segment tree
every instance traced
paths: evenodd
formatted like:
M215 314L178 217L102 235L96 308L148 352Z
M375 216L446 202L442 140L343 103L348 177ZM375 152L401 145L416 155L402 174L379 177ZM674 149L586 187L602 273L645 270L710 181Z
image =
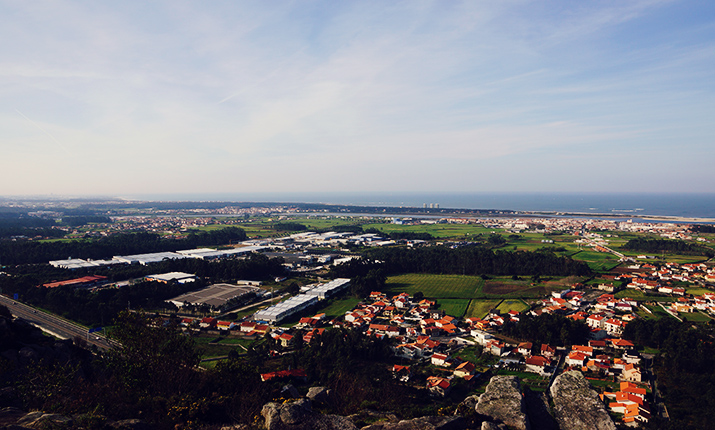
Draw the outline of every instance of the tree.
M299 293L300 291L300 286L296 282L292 282L288 287L287 292L290 294L294 295Z
M488 235L488 243L492 245L497 246L502 245L506 243L506 239L502 236L498 234L493 234Z
M200 359L192 338L183 334L176 323L165 324L161 318L152 318L143 313L123 311L116 319L114 328L110 332L111 338L116 342L114 347L107 352L105 356L108 367L118 376L126 388L137 391L145 391L167 395L183 392L189 389Z
M368 296L373 291L381 291L383 288L387 279L382 269L372 269L364 275L359 275L351 279L351 291L355 297L362 298Z

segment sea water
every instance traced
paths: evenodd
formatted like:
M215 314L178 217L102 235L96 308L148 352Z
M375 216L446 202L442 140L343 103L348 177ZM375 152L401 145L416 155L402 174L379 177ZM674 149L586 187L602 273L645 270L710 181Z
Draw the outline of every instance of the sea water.
M392 207L427 207L439 205L439 209L471 209L577 213L622 215L636 218L645 215L695 218L715 218L715 194L673 193L463 193L373 192L330 192L298 193L234 193L210 194L134 196L139 199L173 201L181 200L208 201L274 202L281 203L316 203L363 206Z

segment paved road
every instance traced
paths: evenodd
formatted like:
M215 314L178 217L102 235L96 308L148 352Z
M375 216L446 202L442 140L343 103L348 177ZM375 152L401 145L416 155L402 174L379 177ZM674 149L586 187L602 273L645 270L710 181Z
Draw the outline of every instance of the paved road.
M44 331L57 337L64 339L73 339L77 337L81 338L87 341L88 345L93 345L103 350L110 348L110 344L104 336L98 333L88 334L88 330L84 327L61 318L55 315L26 305L2 295L0 295L0 303L6 306L15 317L20 318L38 327Z

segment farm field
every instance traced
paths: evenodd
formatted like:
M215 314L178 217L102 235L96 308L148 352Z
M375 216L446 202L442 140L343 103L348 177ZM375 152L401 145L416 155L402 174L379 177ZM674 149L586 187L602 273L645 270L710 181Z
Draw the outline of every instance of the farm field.
M447 315L453 316L457 318L463 318L470 304L470 300L466 299L441 299L436 302L439 306L439 309L443 310Z
M708 293L714 293L715 291L706 288L700 287L691 287L686 289L686 293L689 294L697 296L702 295Z
M204 231L211 231L218 230L231 227L236 227L245 228L241 225L227 224L209 224L211 225L206 225L194 228L195 230Z
M394 232L428 233L437 238L459 237L462 238L470 236L476 236L480 234L490 234L494 229L488 229L480 225L466 224L432 224L408 225L402 225L378 223L363 224L363 229L375 228L387 234Z
M506 299L501 302L497 308L501 313L506 313L513 310L519 312L527 310L530 306L523 301L518 299Z
M490 310L496 307L502 300L472 300L464 316L466 318L471 317L484 318L488 314Z
M468 299L481 297L484 284L484 280L476 276L454 275L414 274L404 274L395 276L388 277L385 287L385 292L393 295L405 292L413 296L418 292L422 292L425 297L433 299L455 298Z
M356 225L361 224L360 218L355 217L333 218L303 217L296 217L279 222L288 222L301 224L306 226L310 230L319 230L332 228L336 226L349 225Z
M583 261L587 263L592 270L599 272L609 271L619 264L618 258L612 254L593 251L582 250L582 251L572 255L571 257L575 260Z
M248 238L260 238L274 235L276 234L275 230L274 230L267 225L265 225L258 223L245 224L233 225L232 226L219 224L200 227L199 230L208 231L228 227L238 227L244 230Z
M531 281L525 277L514 281L511 277L497 277L487 280L482 289L483 293L481 297L488 298L538 298L551 292L563 289L566 286L578 281L571 277L547 281L541 284L532 285Z

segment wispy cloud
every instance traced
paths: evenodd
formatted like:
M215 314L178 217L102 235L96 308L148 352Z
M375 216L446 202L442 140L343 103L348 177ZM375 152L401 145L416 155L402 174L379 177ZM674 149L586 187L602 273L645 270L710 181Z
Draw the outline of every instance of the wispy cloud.
M715 130L707 115L714 107L715 22L696 11L684 12L680 20L668 20L668 13L682 6L678 1L583 2L515 0L495 2L316 2L312 3L156 2L91 3L59 2L4 3L0 5L0 37L9 42L0 46L0 97L7 105L0 118L4 138L0 194L60 191L60 187L94 193L169 192L187 189L230 192L247 174L262 178L249 184L257 191L297 189L407 189L450 189L456 182L478 191L520 189L526 182L558 189L553 171L560 171L559 160L578 159L599 147L635 153L644 149L634 174L652 178L648 163L658 165L668 148L698 148L706 159L715 157L709 137ZM23 145L39 149L38 130L57 148L71 148L72 163L86 166L85 174L100 174L104 180L90 183L71 172L59 177L41 173L54 170L52 157L31 157ZM514 164L520 166L498 184L475 181L484 172L508 171ZM8 180L31 164L39 173L21 184ZM128 174L106 176L111 168ZM581 184L597 190L601 183Z

